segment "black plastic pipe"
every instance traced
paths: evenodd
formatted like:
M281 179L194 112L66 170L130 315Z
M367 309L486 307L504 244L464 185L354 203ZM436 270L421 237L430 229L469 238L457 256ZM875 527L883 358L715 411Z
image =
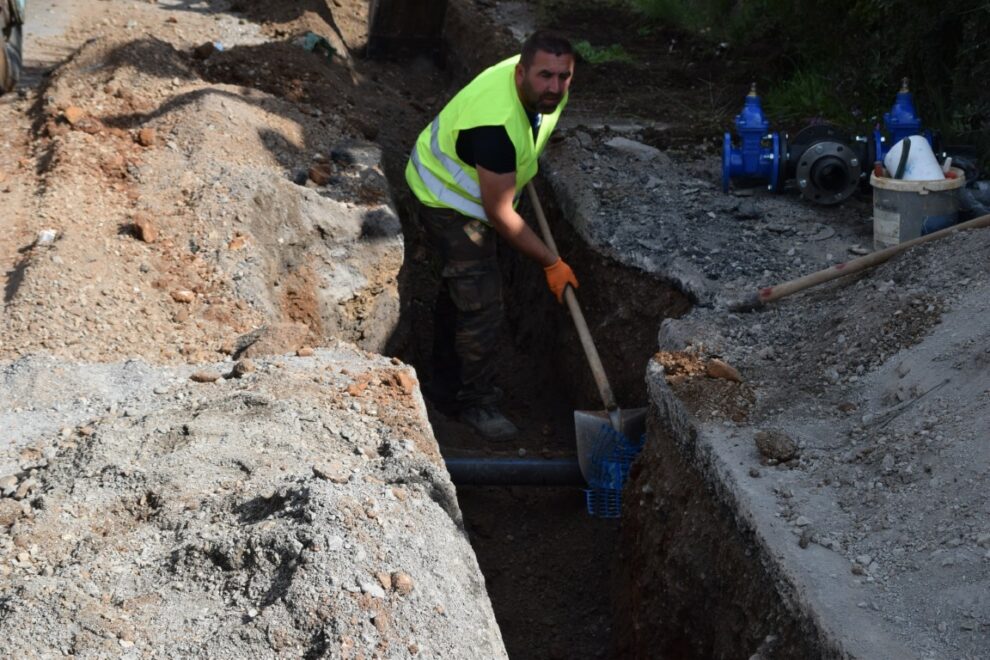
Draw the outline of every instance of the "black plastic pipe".
M582 475L576 458L545 459L541 458L446 458L445 463L454 485L491 486L495 485L540 486L586 486L585 481Z

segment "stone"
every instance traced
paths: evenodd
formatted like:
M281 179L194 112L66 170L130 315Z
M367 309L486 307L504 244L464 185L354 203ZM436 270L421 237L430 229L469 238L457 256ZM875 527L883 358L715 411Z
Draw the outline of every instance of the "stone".
M170 295L175 302L187 304L193 302L195 299L195 293L189 290L183 289L172 291Z
M761 217L761 211L755 202L748 200L744 200L734 212L735 217L742 219L755 219Z
M219 51L216 45L212 42L205 42L193 50L193 55L196 59L205 60Z
M660 150L649 145L622 137L615 137L605 142L605 145L619 151L633 156L640 160L647 161L653 160L661 154Z
M220 379L220 374L216 372L204 370L202 371L195 371L189 378L195 382L206 383L214 382Z
M9 527L21 517L22 513L21 504L13 499L5 498L0 500L0 527Z
M15 499L19 500L28 496L37 486L37 481L33 478L28 478L19 484L13 496Z
M146 127L139 130L137 134L137 141L141 146L148 147L155 146L157 143L157 132L155 128L150 127Z
M351 472L341 462L337 461L331 462L323 462L314 464L312 468L314 475L318 478L330 481L333 483L342 484L346 483L350 480Z
M18 479L16 475L7 475L0 479L0 491L5 496L9 497L15 492L18 483Z
M706 366L706 374L710 377L728 380L741 383L742 379L741 375L735 368L723 361L715 358L709 360Z
M391 575L383 571L376 572L376 577L383 588L387 591L392 591L392 582Z
M385 590L379 585L367 579L360 579L358 585L360 588L361 592L365 593L375 598L384 599L386 595Z
M785 462L797 456L798 450L797 444L783 431L775 429L757 431L754 437L755 442L759 451L765 458L775 460L779 462Z
M158 237L158 232L154 222L148 214L141 212L137 212L133 215L132 222L133 232L136 237L146 243L154 243Z
M330 152L330 157L333 162L346 166L375 167L381 162L382 154L381 147L374 143L353 140L355 141L346 141L334 146Z
M77 125L86 115L85 111L79 107L74 105L68 107L63 111L63 115L68 122L72 125Z
M283 355L287 353L294 353L298 348L307 344L310 339L311 330L306 324L298 322L289 322L285 323L277 323L260 328L238 338L238 349L236 356L254 358L265 355Z
M327 184L331 179L333 175L333 172L330 166L326 164L315 164L309 168L308 173L309 179L318 185L323 186Z
M256 367L253 361L247 358L244 358L235 363L230 375L235 378L240 378L247 374L255 371Z
M398 371L394 377L394 381L397 387L406 395L410 395L416 390L416 381L408 371Z
M396 592L403 596L408 595L414 589L414 582L410 575L403 571L396 571L391 574L392 583Z
M314 353L314 349L308 346L304 346L297 349L296 354L299 357L311 357Z

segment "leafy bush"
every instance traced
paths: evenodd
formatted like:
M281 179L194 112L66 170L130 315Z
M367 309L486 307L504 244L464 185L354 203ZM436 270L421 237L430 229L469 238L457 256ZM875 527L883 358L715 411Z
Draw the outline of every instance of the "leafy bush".
M765 72L774 82L766 95L768 106L792 119L817 116L841 123L874 124L889 108L904 76L909 78L917 109L926 127L942 130L950 141L977 143L990 162L990 39L990 3L985 0L832 0L826 3L785 0L630 0L647 18L717 40L727 39L738 48L757 43L771 44L780 49L785 68Z
M592 46L586 39L573 44L574 48L580 57L592 64L599 64L609 62L631 62L632 58L624 49L620 44L613 44L607 47L598 47Z

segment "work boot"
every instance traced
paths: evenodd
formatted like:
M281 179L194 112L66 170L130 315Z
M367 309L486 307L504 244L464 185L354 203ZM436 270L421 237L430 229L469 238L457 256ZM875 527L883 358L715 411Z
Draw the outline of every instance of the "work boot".
M462 410L459 415L459 420L469 425L486 438L493 441L507 441L518 435L518 428L492 405L478 405L468 407Z

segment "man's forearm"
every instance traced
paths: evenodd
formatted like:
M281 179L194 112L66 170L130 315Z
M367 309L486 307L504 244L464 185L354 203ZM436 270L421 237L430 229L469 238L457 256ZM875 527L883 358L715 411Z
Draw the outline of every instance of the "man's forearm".
M557 260L557 256L552 253L546 245L514 209L510 208L492 215L491 220L495 231L519 251L544 267L550 266Z

